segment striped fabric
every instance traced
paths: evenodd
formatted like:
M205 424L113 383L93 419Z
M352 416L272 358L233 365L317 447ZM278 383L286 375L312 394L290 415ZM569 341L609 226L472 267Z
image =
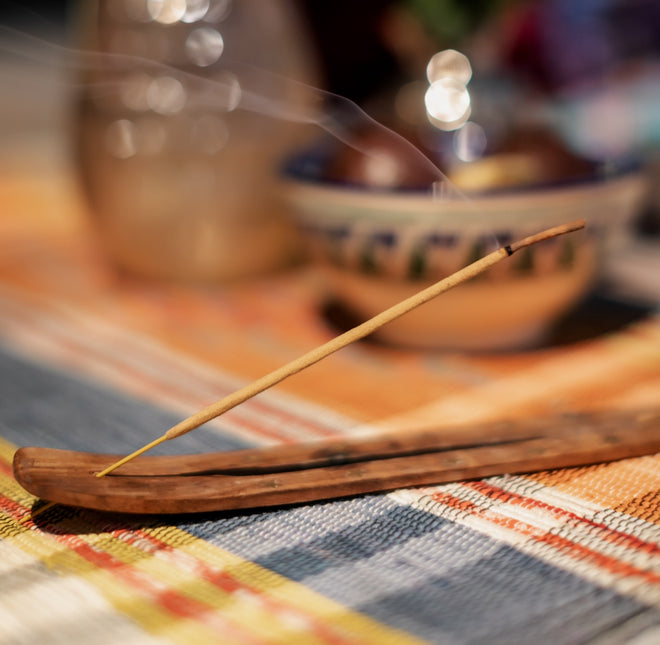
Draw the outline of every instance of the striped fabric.
M0 196L9 215L0 229L0 643L153 643L320 644L633 643L643 645L660 642L660 455L524 476L508 476L261 511L155 518L120 516L57 506L31 520L30 510L40 503L15 484L11 470L12 453L21 444L125 453L158 436L178 419L327 339L332 332L320 317L313 274L302 272L220 289L193 290L120 281L97 259L83 226L45 217L40 227L21 215L35 207L29 192L4 188ZM228 449L342 435L376 424L410 427L605 407L638 407L657 404L660 390L660 317L648 312L622 326L570 343L522 353L495 356L408 352L365 343L351 347L198 430L159 448L170 453Z

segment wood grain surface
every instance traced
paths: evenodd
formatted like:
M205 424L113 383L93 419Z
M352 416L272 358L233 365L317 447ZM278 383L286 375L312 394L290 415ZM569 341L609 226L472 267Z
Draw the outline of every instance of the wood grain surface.
M602 412L518 421L362 438L320 441L312 443L196 455L141 457L102 479L94 476L114 456L31 447L18 449L13 461L16 480L29 492L47 501L107 511L146 514L194 513L293 504L413 486L421 486L508 473L522 473L603 462L660 452L660 409L627 412Z

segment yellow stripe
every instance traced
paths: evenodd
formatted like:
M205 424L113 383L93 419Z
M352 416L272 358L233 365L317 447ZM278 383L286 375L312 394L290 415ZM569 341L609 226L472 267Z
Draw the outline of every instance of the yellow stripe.
M119 613L130 618L146 631L154 635L167 638L175 643L183 645L216 642L219 637L218 629L207 626L202 622L176 616L125 581L117 578L113 573L94 564L65 544L60 543L46 533L15 523L13 527L3 530L4 538L13 546L23 551L59 576L76 576L93 585ZM102 548L111 542L120 543L105 533L87 535L87 538L80 536L82 540L104 552L122 551L123 544L117 544L119 549ZM177 590L161 582L148 567L137 567L147 574L145 578L163 588ZM3 476L0 480L0 490L12 494L18 486ZM147 561L154 561L151 555L142 552L134 554ZM176 576L177 572L173 569L168 576L175 582L182 583ZM240 640L230 639L227 634L221 634L225 643L240 642ZM190 597L203 595L194 590ZM62 530L65 521L57 525ZM227 621L234 623L232 615ZM208 585L201 580L203 588Z
M60 576L77 576L97 588L110 605L121 614L131 619L149 633L164 637L180 645L212 643L217 634L192 621L180 619L161 608L123 582L116 579L113 574L90 563L84 558L41 531L27 528L17 524L12 536L6 537L9 542Z
M18 448L14 444L9 442L1 437L0 438L0 458L8 464L12 463L14 454Z
M256 638L265 642L299 642L312 644L323 643L311 634L302 640L299 630L293 630L285 612L275 611L259 602L259 594L249 594L247 588L243 594L233 594L198 576L195 570L199 565L190 557L185 557L185 562L177 561L176 554L168 558L170 551L152 554L121 539L110 533L99 533L85 536L84 541L98 550L108 554L134 568L151 581L155 581L161 586L206 606L220 622L226 623L228 630L234 626L252 638Z
M336 637L343 637L367 645L406 645L421 642L404 633L387 627L367 617L351 611L301 585L214 546L175 527L148 528L143 530L173 548L173 560L128 543L120 535L107 532L94 532L83 517L66 518L58 522L58 529L76 534L81 541L131 566L151 581L208 606L218 618L236 626L252 637L270 643L324 643L326 639L302 630L306 620L319 624ZM117 610L131 618L149 633L162 636L165 630L170 638L181 643L212 642L219 632L198 622L176 617L152 601L145 598L111 573L95 565L46 534L14 523L14 527L4 533L15 545L61 575L77 575L94 585ZM230 593L197 576L191 558L223 572L239 583L252 588L257 593ZM1 476L0 489L13 500L29 506L35 499L10 478ZM176 562L177 552L185 554L186 562ZM192 564L192 571L184 568L188 564ZM223 642L231 642L225 633Z
M4 527L0 528L0 537L39 562L59 576L78 576L98 589L105 599L121 614L130 618L148 632L156 636L165 637L171 641L183 645L205 644L213 641L218 635L193 621L177 618L118 579L111 573L93 564L71 549L40 530L12 521L8 528L5 520ZM15 502L29 506L36 499L23 490L13 479L0 475L0 491Z
M304 613L327 625L331 625L334 631L357 638L362 642L377 645L418 645L421 641L403 632L386 626L366 616L350 610L302 585L224 550L174 527L161 527L144 530L170 545L214 567L224 570L233 578L280 602L299 608L304 608Z

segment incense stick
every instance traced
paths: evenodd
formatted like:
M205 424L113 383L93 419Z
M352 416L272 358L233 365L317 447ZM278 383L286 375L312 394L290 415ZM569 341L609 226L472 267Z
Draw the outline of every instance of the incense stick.
M160 444L189 432L286 379L350 344L365 337L387 323L403 315L458 285L475 277L493 265L523 248L539 242L584 228L585 224L584 219L551 228L498 249L451 275L437 282L344 333L317 347L305 354L192 415L171 428L163 435L97 473L95 477L102 477Z

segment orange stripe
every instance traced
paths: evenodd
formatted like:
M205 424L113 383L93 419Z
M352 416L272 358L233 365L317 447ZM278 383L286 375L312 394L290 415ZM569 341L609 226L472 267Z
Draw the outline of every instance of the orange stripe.
M483 509L471 501L460 499L448 493L435 493L431 495L435 501L449 508L461 511L486 520L493 525L509 529L521 535L552 547L558 551L580 560L585 560L605 571L624 577L629 576L641 577L647 583L660 584L660 576L592 549L556 535L547 533L539 534L540 529L532 524L526 523L517 518L511 518L495 515L493 509ZM646 551L654 554L660 552L658 546L609 528L603 524L592 522L569 512L536 500L505 491L489 484L482 481L464 484L494 500L507 504L513 503L531 508L535 507L550 510L553 514L574 520L600 529L610 541L624 543L632 548L639 548L644 545Z
M51 329L48 334L61 347L65 347L75 356L84 357L87 363L91 357L98 362L120 369L124 375L130 375L144 387L147 393L153 392L163 401L180 399L183 393L186 404L195 409L204 407L209 404L209 399L200 396L191 390L186 391L185 384L179 385L169 384L155 379L146 372L138 369L93 347L87 346L83 349L65 334ZM298 416L286 410L255 399L249 405L256 412L304 427L307 432L322 436L335 436L337 432L323 424L315 423L305 417ZM282 435L282 433L256 424L237 410L232 411L232 423L255 434L285 442L291 442L297 440ZM14 312L14 318L22 321L26 324L31 323L31 318L21 313ZM75 330L75 323L71 324L58 314L58 324L70 325L69 330ZM218 399L233 391L223 386L217 394ZM211 389L213 385L205 381L205 386ZM72 367L78 367L75 362Z
M490 498L504 503L533 508L538 508L552 513L555 517L592 527L602 533L598 536L612 544L618 544L630 549L641 550L649 554L660 554L660 545L643 540L635 536L610 527L601 522L596 522L572 512L539 500L501 489L486 481L466 482L467 486Z
M4 459L0 459L0 473L13 477L13 469L11 464L7 462L4 461Z

